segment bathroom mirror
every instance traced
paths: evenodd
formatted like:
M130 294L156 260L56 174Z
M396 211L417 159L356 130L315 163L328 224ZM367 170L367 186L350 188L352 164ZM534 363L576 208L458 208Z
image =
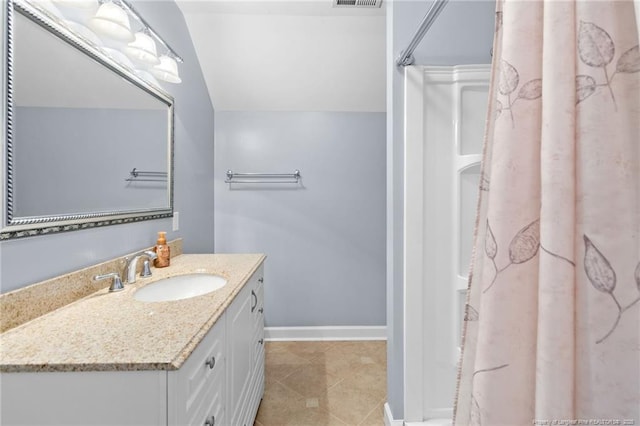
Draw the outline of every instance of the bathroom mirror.
M5 93L3 108L4 133L2 139L4 180L1 240L172 216L173 98L161 89L139 78L131 68L113 60L99 44L69 30L64 22L22 0L8 1L3 16L6 27L3 86Z

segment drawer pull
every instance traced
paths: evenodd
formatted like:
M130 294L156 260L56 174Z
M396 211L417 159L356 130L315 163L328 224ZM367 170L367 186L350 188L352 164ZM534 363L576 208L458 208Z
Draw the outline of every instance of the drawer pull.
M216 363L215 356L212 356L210 359L206 360L205 364L210 367L209 368L209 369L213 369Z
M204 426L215 426L215 417L216 416L212 415L205 421Z
M258 282L263 283L264 282L264 278L262 277L258 279Z

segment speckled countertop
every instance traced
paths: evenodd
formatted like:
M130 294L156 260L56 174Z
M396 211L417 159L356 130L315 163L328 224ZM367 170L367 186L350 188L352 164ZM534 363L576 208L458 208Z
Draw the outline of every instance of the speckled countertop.
M263 254L189 254L172 258L170 267L152 270L153 277L138 280L135 284L127 285L122 292L110 293L106 288L12 329L0 335L0 372L78 371L173 370L178 369L184 362L264 260ZM171 302L141 302L134 299L133 294L139 288L159 279L193 272L214 273L224 277L229 281L223 288L201 296Z

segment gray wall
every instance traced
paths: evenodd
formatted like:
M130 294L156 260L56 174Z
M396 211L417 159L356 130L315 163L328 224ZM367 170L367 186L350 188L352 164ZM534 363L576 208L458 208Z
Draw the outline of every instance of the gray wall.
M93 108L19 107L14 109L14 162L13 166L14 186L14 215L18 217L151 208L167 208L169 201L167 195L168 184L166 180L157 182L126 182L131 170L167 172L168 168L167 147L167 110L142 110ZM100 191L100 197L78 197L77 194L90 194Z
M169 239L183 237L185 252L213 252L213 188L214 184L213 163L213 110L194 48L181 12L173 0L144 1L138 0L133 2L134 6L163 38L184 58L184 64L179 65L183 83L178 85L166 84L166 88L175 97L175 210L180 212L180 231L171 233L171 219L166 219L121 225L0 242L0 291L4 292L115 257L154 244L157 230L167 230ZM99 193L87 193L86 197L99 197Z
M267 326L322 326L343 325L384 326L385 322L385 113L310 112L216 112L216 195L215 252L263 252L268 256L265 268L265 317ZM256 185L224 184L225 172L228 168L237 172L290 173L299 168L303 177L301 186L285 184Z
M394 418L399 419L404 418L403 371L403 353L409 349L403 347L403 228L403 157L404 87L403 68L395 66L395 59L408 44L432 2L405 0L396 0L387 3L387 174L388 197L387 210L387 314L388 342L388 402ZM414 53L415 65L449 65L489 63L493 37L495 2L482 0L468 1L453 1L449 2ZM404 419L415 421L423 419Z

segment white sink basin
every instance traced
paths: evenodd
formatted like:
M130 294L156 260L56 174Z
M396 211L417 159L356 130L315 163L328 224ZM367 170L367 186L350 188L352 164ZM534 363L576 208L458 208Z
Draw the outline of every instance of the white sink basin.
M222 288L227 283L226 279L218 275L202 273L181 275L163 279L147 285L141 288L134 293L134 298L139 301L148 302L157 302L181 300L206 294Z

